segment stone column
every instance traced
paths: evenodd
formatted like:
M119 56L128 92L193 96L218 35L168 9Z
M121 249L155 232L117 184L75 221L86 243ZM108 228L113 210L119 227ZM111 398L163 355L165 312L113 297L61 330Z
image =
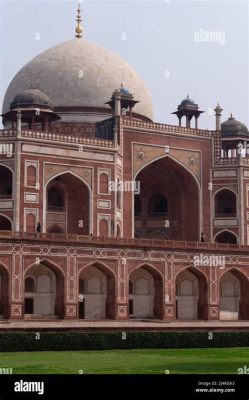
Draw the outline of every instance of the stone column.
M115 103L115 117L120 117L121 115L121 96L119 91L115 91L114 93Z
M220 131L221 129L221 117L223 109L220 107L219 102L214 110L215 111L216 123L216 131Z
M170 261L165 263L165 284L164 305L164 314L163 319L168 321L172 321L176 319L176 296L175 292L174 271L174 266L173 262Z
M208 310L208 320L219 320L219 289L218 270L216 267L210 266L209 269L209 283L208 281L209 289Z
M10 276L10 319L23 319L24 315L24 301L25 303L24 294L24 287L22 265L22 248L18 245L14 245L14 253L12 256L12 272Z
M186 114L186 127L189 128L191 127L190 122L190 120Z
M117 283L117 293L116 312L115 319L120 320L127 320L129 317L129 308L128 287L128 273L127 260L125 256L122 257L122 258L118 260L118 275L116 285Z
M66 291L65 296L65 314L64 318L67 319L77 319L78 317L78 283L77 278L76 261L76 257L74 256L67 255L67 269L65 287Z
M16 128L17 132L17 137L20 137L21 135L21 121L22 115L20 110L19 109L16 115L17 117L17 124Z
M22 115L20 111L20 109L17 113L17 125L16 129L17 135L17 139L15 143L15 173L14 186L15 210L14 217L13 230L19 232L20 228L20 179L21 157L21 144L19 140L20 137L21 139L21 119Z

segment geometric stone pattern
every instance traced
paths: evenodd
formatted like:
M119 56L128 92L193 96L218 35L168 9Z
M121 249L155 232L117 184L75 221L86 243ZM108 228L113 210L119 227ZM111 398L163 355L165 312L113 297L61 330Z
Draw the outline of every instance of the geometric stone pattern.
M117 287L116 298L117 305L116 312L116 318L127 318L127 308L128 300L127 295L128 275L137 268L141 266L148 266L151 272L159 271L163 279L165 307L164 314L164 319L174 319L175 313L175 286L176 276L184 269L191 267L203 275L207 281L209 289L209 318L218 319L219 287L220 277L231 268L240 272L249 278L249 256L242 254L225 254L225 267L214 267L208 266L198 267L194 266L194 258L198 252L191 250L186 251L178 250L162 250L124 247L106 247L102 245L62 245L30 243L26 240L18 244L13 244L2 241L0 245L0 262L4 263L2 259L8 255L12 255L12 265L8 265L11 276L11 318L20 318L22 314L24 268L36 263L37 258L40 263L49 262L64 273L66 280L66 301L65 318L77 318L77 293L78 277L83 265L94 264L106 265L113 273Z

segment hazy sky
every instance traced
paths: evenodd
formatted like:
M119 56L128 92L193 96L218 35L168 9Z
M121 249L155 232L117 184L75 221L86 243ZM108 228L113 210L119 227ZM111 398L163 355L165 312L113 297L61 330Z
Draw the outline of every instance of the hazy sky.
M86 0L82 2L84 25L84 34L87 39L98 43L121 56L134 67L147 84L151 92L155 114L155 121L170 124L177 124L177 119L172 113L180 102L187 94L199 104L200 109L206 111L200 118L199 128L214 129L214 118L210 111L219 101L223 109L223 121L232 112L237 119L249 126L249 1L210 1L198 0L194 1L182 0ZM1 69L0 80L0 102L2 106L4 95L10 81L21 67L41 52L54 45L74 37L75 20L78 1L68 0L34 0L24 1L0 0L1 29L0 44ZM37 33L41 37L37 41Z

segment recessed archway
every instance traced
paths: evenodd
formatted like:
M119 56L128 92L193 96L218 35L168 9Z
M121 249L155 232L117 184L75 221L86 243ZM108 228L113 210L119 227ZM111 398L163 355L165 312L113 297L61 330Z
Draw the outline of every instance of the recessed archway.
M65 229L61 226L57 224L52 224L54 225L49 226L47 230L47 233L64 234L65 233L64 230Z
M25 301L24 306L24 312L26 317L43 318L63 318L64 314L64 277L61 270L53 264L45 260L38 264L34 264L27 269L25 273L24 288L24 297Z
M145 264L136 268L130 273L129 278L129 318L145 319L149 319L154 318L163 319L163 280L161 274L149 265Z
M8 318L9 314L9 274L6 269L5 267L0 264L0 319L3 318Z
M230 217L236 217L236 194L232 191L228 189L224 188L216 193L215 196L214 200L215 204L215 217L217 218Z
M181 271L176 278L176 318L180 320L189 320L208 319L208 287L207 280L203 273L191 267Z
M13 178L13 174L11 170L5 166L4 165L0 165L0 199L11 199L12 197Z
M240 319L245 320L249 319L249 282L248 278L243 273L236 269L230 269L221 276L219 284L220 301L219 305L220 311L220 320L236 320Z
M10 218L6 216L1 214L0 217L0 231L2 230L11 231L12 229L12 223Z
M238 240L236 235L230 231L226 230L223 231L219 233L215 236L215 242L218 243L235 244L237 244Z
M144 167L136 176L136 181L140 181L140 195L134 195L134 234L138 237L153 237L155 231L158 239L158 232L161 232L160 238L168 238L178 240L199 240L199 186L195 177L183 166L175 160L168 156L166 156L155 161Z
M36 217L35 213L28 213L25 218L26 218L26 232L34 233L36 229L36 221L37 217Z
M115 319L115 277L112 271L103 264L101 263L92 263L81 270L79 274L79 283L78 287L79 291L79 318L82 319L96 320L105 319Z
M65 172L55 177L48 182L46 188L46 231L53 225L58 225L58 219L59 217L60 227L64 232L69 234L88 235L91 229L90 212L91 208L90 204L91 198L90 188L83 180L70 172Z

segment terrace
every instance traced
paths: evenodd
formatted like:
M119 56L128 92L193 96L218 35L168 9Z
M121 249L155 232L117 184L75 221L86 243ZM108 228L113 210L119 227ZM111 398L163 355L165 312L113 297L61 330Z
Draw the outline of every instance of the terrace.
M49 233L33 233L9 231L0 231L0 243L7 240L13 242L21 242L19 241L42 243L51 242L59 244L84 245L114 247L127 247L139 249L159 249L164 250L169 249L194 251L195 250L213 252L222 251L220 252L249 253L249 245L218 243L188 241L172 240L150 239L138 239L123 237L124 238L112 237L106 237L86 235L65 234Z

